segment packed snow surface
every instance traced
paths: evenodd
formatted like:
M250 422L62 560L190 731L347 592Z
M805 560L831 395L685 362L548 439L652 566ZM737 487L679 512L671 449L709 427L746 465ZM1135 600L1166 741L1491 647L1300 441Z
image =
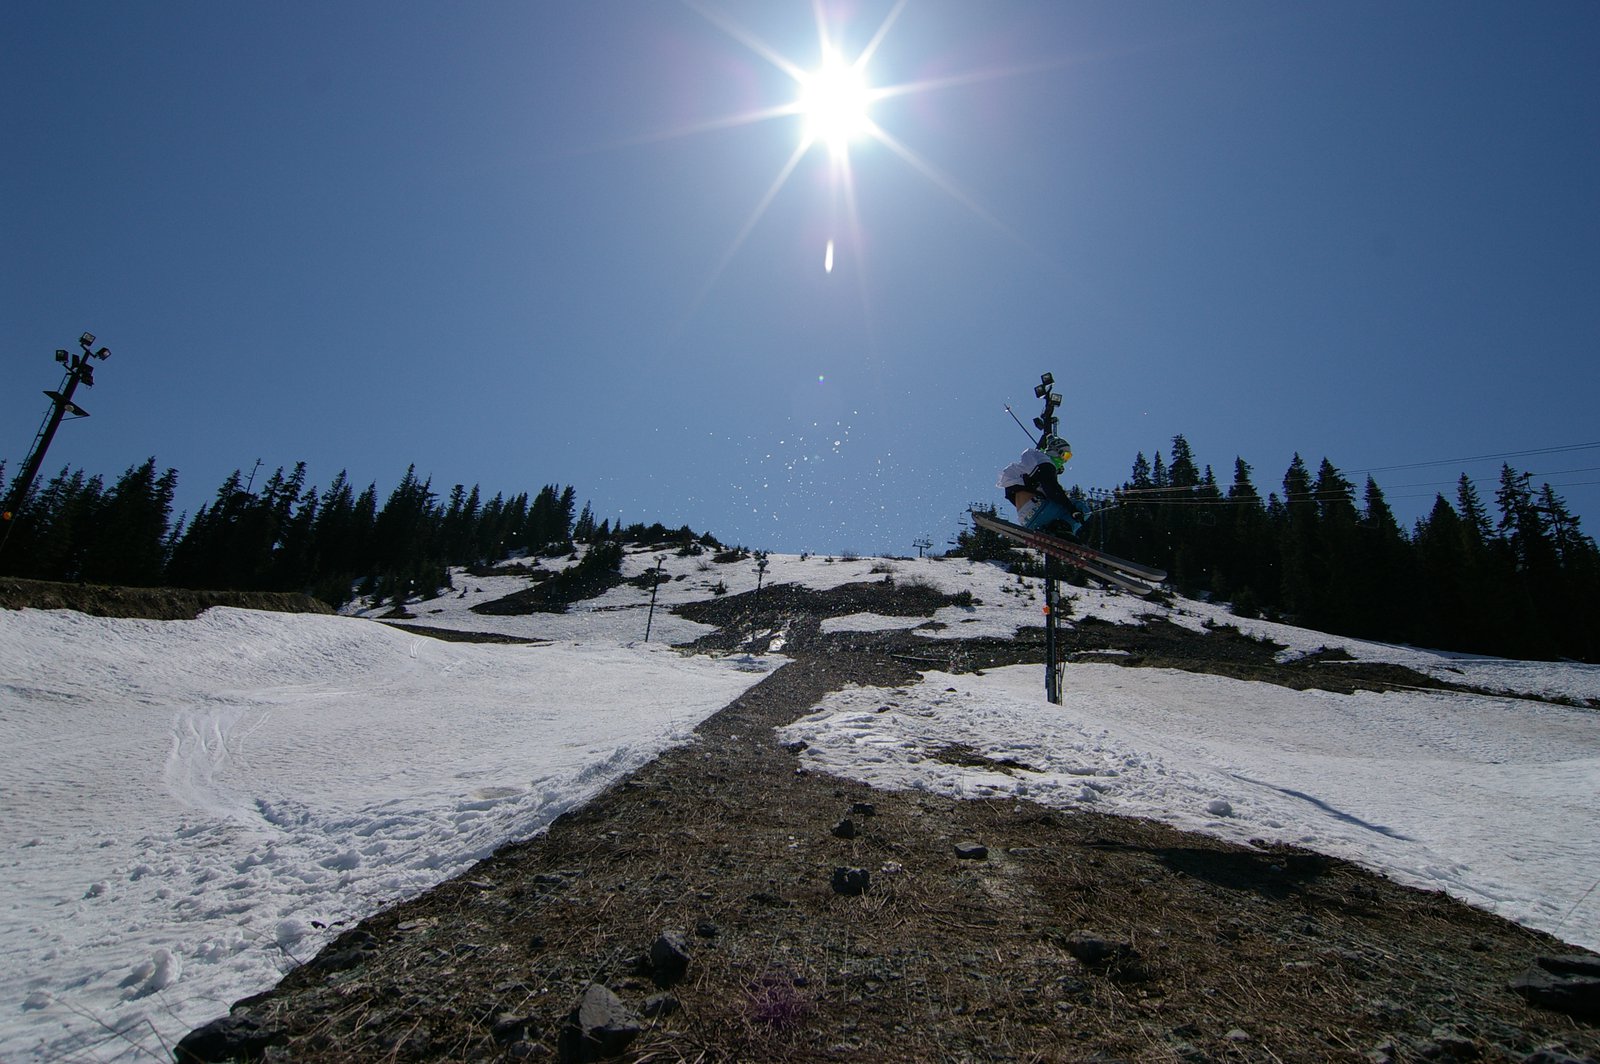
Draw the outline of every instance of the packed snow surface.
M211 609L194 621L106 620L66 611L0 611L0 840L4 853L0 892L0 1060L159 1056L188 1030L226 1012L233 1000L269 987L348 924L461 872L508 841L526 837L671 745L779 663L683 656L662 645L576 644L512 646L441 642L346 618Z
M528 587L526 576L454 574L455 588L431 601L409 603L410 623L551 640L532 646L444 643L355 619L212 609L193 622L102 620L66 611L0 611L0 1024L0 1061L147 1059L246 995L264 990L347 925L461 871L505 842L529 836L672 743L782 662L780 658L685 656L664 647L710 631L670 613L670 606L787 581L821 589L858 581L920 582L970 599L922 619L859 614L828 621L828 632L909 628L917 638L1007 637L1040 620L1040 585L970 561L776 556L759 573L754 559L637 550L624 560L624 577L662 567L653 614L649 590L628 583L560 614L484 617L469 607ZM1358 661L1389 661L1496 695L1407 692L1346 696L1114 664L1114 656L1068 667L1065 704L1048 705L1037 665L959 676L934 673L901 690L857 688L832 695L783 734L809 742L811 765L878 784L969 796L1010 796L1157 819L1236 840L1278 839L1345 857L1594 949L1600 932L1600 712L1523 698L1600 699L1600 667L1491 660L1351 640L1229 615L1224 607L1176 598L1170 606L1092 589L1073 589L1070 615L1133 625L1152 615L1202 633L1222 623L1276 643L1284 660L1336 646ZM948 764L937 752L952 743L1027 766L1008 770Z

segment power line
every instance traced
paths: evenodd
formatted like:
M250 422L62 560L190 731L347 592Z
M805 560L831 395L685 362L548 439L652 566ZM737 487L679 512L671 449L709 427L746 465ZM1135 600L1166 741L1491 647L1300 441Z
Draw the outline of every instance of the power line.
M1600 467L1581 467L1581 468L1551 471L1534 471L1527 474L1531 478L1548 477L1579 473L1600 471ZM1390 485L1393 489L1419 488L1443 486L1454 486L1459 481L1450 481L1420 482Z
M1600 441L1590 443L1531 449L1467 457L1445 459L1434 461L1399 464L1349 471L1355 473L1368 473L1443 465L1449 465L1547 454L1551 454L1600 448Z

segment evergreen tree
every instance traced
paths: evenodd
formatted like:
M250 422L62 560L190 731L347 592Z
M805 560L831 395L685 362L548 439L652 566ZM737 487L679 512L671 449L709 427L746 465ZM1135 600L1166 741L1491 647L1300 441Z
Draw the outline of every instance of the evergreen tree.
M537 494L530 505L526 519L524 540L530 550L537 551L546 547L569 542L571 537L571 524L572 488L563 492L557 485L546 485Z
M1354 502L1354 486L1324 457L1312 489L1317 509L1315 572L1317 583L1308 617L1314 618L1316 625L1335 632L1350 633L1357 629L1358 603L1363 590L1359 576L1361 556L1357 543L1358 517Z
M373 531L371 570L382 578L388 576L397 588L404 585L393 582L404 575L409 580L414 569L439 567L435 502L430 480L419 479L412 464L377 515Z
M1418 597L1416 628L1424 640L1468 650L1486 650L1489 644L1483 640L1481 596L1474 594L1472 536L1466 523L1440 494L1427 518L1418 522L1414 538L1418 567Z
M1220 535L1217 548L1220 559L1214 590L1221 596L1232 599L1237 610L1243 604L1244 612L1251 613L1264 606L1273 607L1279 602L1276 558L1278 551L1272 537L1270 522L1258 492L1251 479L1252 466L1236 455L1233 479L1226 493L1227 505L1219 510Z
M1326 576L1321 564L1317 506L1309 472L1301 456L1297 452L1283 478L1284 498L1284 517L1279 536L1281 563L1283 605L1299 622L1312 623L1320 615L1321 595Z
M84 471L65 467L41 488L35 482L15 511L12 528L4 552L0 554L0 571L10 575L46 580L83 580L83 567L90 553L96 522L103 504L104 488L100 476L88 477Z
M1172 488L1186 489L1198 486L1201 482L1200 474L1195 462L1190 446L1184 436L1180 434L1173 437L1172 444L1172 458L1167 471L1167 482Z
M1146 490L1154 486L1150 464L1141 450L1137 455L1133 464L1131 478L1129 486L1135 490Z
M955 556L962 556L977 561L993 560L1011 563L1020 557L1013 542L1000 534L974 524L971 528L963 527L959 530L955 547L949 553ZM973 513L985 514L991 517L997 516L996 507L990 504L976 504L971 508Z
M1555 591L1558 596L1558 615L1555 619L1555 630L1560 640L1559 648L1565 655L1592 662L1600 659L1600 552L1594 540L1581 532L1579 518L1568 511L1566 503L1546 482L1540 493L1540 510L1548 516L1560 566L1560 577Z
M1549 526L1535 503L1528 476L1516 473L1507 463L1502 468L1500 486L1496 493L1496 501L1502 514L1498 531L1510 546L1519 571L1540 577L1555 567L1556 552Z
M1375 479L1368 475L1363 496L1363 509L1358 522L1358 599L1355 605L1354 631L1390 640L1411 638L1417 624L1414 552Z
M579 542L591 542L595 536L595 525L593 513L587 500L573 528L573 539Z
M357 505L346 471L341 469L330 486L320 497L312 520L311 535L315 559L314 594L334 605L342 605L349 597L352 584L365 570L369 554L368 540L373 516L369 509L364 517L358 516ZM370 486L363 498L375 502L375 486Z
M1250 478L1253 468L1241 458L1236 456L1233 482L1228 489L1227 498L1236 501L1245 501L1260 502L1260 497Z
M157 586L163 581L172 501L176 486L176 470L169 469L158 478L155 471L155 460L152 456L144 464L126 470L107 495L97 514L88 552L84 556L82 578L90 582L134 586Z
M299 493L299 504L284 519L278 530L278 543L274 555L270 588L279 591L299 591L316 594L322 589L322 565L314 535L320 503L318 490L314 486Z
M1459 516L1463 523L1460 533L1475 541L1480 548L1490 540L1494 533L1488 513L1482 502L1472 481L1464 472L1459 478L1457 498Z
M475 554L481 560L488 562L497 562L508 556L510 552L518 549L524 521L515 519L502 493L497 493L482 509L474 540Z

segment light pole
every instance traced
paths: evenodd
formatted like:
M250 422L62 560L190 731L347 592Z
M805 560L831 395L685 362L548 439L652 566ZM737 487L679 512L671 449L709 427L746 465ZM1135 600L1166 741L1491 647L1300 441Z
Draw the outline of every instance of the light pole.
M96 337L86 331L78 339L83 354L71 354L65 349L55 350L55 360L64 366L66 375L57 390L47 390L43 393L51 399L52 406L37 434L31 450L15 483L0 518L5 530L0 533L0 550L4 547L55 434L63 419L89 417L87 412L75 404L72 398L78 386L92 387L94 382L92 359L106 360L111 356L108 347L92 350Z

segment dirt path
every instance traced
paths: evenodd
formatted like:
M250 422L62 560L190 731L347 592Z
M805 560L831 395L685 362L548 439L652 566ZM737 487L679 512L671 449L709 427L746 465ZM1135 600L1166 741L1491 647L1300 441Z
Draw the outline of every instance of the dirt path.
M1506 987L1537 953L1573 952L1555 941L1434 894L1406 889L1345 864L1303 852L1241 848L1144 821L1051 811L1022 801L956 801L915 793L887 793L805 771L771 733L847 682L893 687L916 678L908 648L970 665L1003 657L1002 649L818 635L814 619L791 631L793 661L701 725L698 742L662 756L534 840L508 847L463 876L362 923L272 990L235 1007L236 1025L268 1059L299 1061L557 1059L568 1016L593 984L607 987L640 1021L622 1060L1022 1060L1237 1061L1522 1060L1544 1045L1600 1057L1600 1029L1526 1004ZM866 870L871 880L862 894L834 890L838 869ZM987 847L981 860L957 852L966 841Z

